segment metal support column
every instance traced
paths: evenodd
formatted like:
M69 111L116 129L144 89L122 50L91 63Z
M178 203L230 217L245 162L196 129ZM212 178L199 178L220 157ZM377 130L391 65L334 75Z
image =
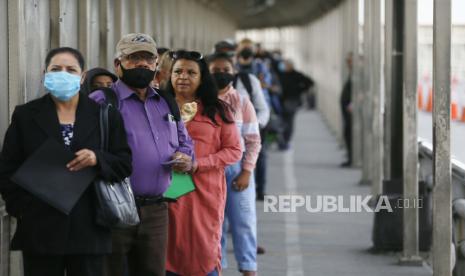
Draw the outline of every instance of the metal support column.
M380 188L383 195L395 197L399 197L402 193L403 157L402 153L403 151L402 123L403 113L402 107L403 99L403 62L404 6L404 0L393 0L385 2L388 6L388 10L392 16L387 17L386 24L390 24L393 27L387 27L388 34L386 43L391 43L392 47L387 47L388 51L386 59L391 61L386 69L389 77L390 85L388 91L389 95L387 98L390 118L386 120L389 124L388 138L390 151L385 151L384 156L390 160L390 172L389 179L385 179ZM402 248L402 227L400 227L402 222L402 209L394 208L392 213L387 214L375 213L373 233L373 241L375 249L382 250L398 250ZM391 204L395 204L393 200Z
M392 61L391 59L393 50L392 37L393 27L392 23L393 17L393 0L385 0L385 11L384 54L384 133L383 137L384 145L383 149L384 171L383 170L384 179L391 179L391 154L390 156L391 148L391 122L392 88Z
M371 19L371 6L374 1L364 0L364 14L363 55L363 61L362 82L361 91L363 91L361 110L363 124L362 129L363 144L364 146L363 151L362 178L359 184L366 185L371 185L372 181L372 144L373 140L372 125L372 111L371 107L372 103L372 91L370 91L370 71L374 68L370 68L369 56L371 56L372 46L371 28L374 27L370 25Z
M23 17L20 15L24 14L24 0L17 1L8 1L8 64L9 72L8 77L9 105L9 114L12 114L15 107L17 105L25 103L27 98L25 91L25 73L26 63L24 51L25 39L24 35L25 31L25 27Z
M452 230L451 185L450 123L450 81L451 59L451 0L434 0L433 40L433 141L433 175L434 179L433 202L433 275L438 276L452 275L452 263L451 252Z
M15 106L26 102L27 96L25 90L25 72L24 68L27 68L26 64L25 53L25 25L24 17L25 11L24 9L25 5L24 0L20 0L16 1L7 1L8 35L8 104L9 114L12 114ZM9 251L8 260L8 275L22 275L22 268L21 264L22 260L21 254ZM11 218L4 221L6 222L5 231L6 239L10 240L16 226L16 220Z
M359 28L359 0L350 0L352 17L351 24L351 34L353 37L351 48L353 53L352 84L352 106L353 104L352 113L352 149L353 147L352 160L353 166L360 167L362 163L362 118L360 115L361 104L360 100L361 86L360 72L362 67L360 65L360 54L359 49L360 45Z
M369 92L371 95L371 117L369 117L371 122L372 141L371 155L372 173L371 177L372 185L372 194L375 196L382 194L382 170L383 166L382 137L381 103L381 84L380 80L381 74L381 0L375 0L369 5L370 11L370 39L371 49L369 53L370 75L369 88Z
M386 183L386 185L394 186L396 187L389 187L389 191L401 192L402 186L400 185L403 178L403 116L402 110L403 102L403 40L404 18L404 0L393 0L392 36L392 40L391 73L391 123L391 133L390 137L391 141L391 149L390 154L391 166L391 183Z
M8 105L9 101L8 82L8 71L9 71L7 66L0 66L0 91L4 91L0 95L0 137L4 137L4 134L9 124L9 120L10 116ZM7 37L8 33L8 5L7 0L0 0L0 33L3 37ZM3 38L0 42L0 59L4 61L5 63L8 62L8 40ZM0 141L0 148L2 145L3 141Z
M422 266L422 260L419 254L419 215L417 203L418 195L418 155L417 132L417 97L416 93L417 81L417 0L405 0L404 5L404 57L403 64L404 70L403 101L403 166L404 170L403 179L403 200L404 204L403 213L403 253L399 264L404 265Z

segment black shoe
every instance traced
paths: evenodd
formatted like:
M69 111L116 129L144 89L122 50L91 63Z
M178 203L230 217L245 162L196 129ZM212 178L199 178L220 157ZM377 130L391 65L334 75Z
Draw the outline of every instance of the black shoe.
M265 249L262 247L258 245L257 248L257 254L261 255L264 254L265 254Z
M259 201L264 201L264 196L266 195L262 194L257 194L256 196L256 200Z
M278 147L279 151L286 151L290 149L290 144L288 143L284 143L286 144L280 144Z
M346 161L346 162L340 164L340 167L347 168L347 167L351 167L351 162L350 161Z

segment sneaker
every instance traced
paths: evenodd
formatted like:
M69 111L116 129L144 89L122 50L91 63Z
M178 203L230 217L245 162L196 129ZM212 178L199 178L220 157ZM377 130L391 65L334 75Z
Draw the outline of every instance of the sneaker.
M257 248L257 254L261 255L264 254L265 254L265 250L264 247L258 245Z

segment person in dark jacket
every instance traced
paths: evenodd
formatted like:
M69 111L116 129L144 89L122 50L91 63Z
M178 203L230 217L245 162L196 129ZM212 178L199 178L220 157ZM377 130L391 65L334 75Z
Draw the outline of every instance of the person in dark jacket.
M344 85L340 98L340 102L341 110L343 121L343 134L346 147L347 151L347 160L341 164L341 167L350 167L352 164L352 103L351 105L352 99L352 84L351 80L352 64L352 53L349 53L346 59L346 61L349 71L349 76Z
M64 165L72 172L93 166L100 178L110 181L120 181L131 174L131 151L127 143L125 130L121 116L116 110L110 108L109 117L110 126L109 135L109 151L100 150L99 114L100 106L79 91L84 60L80 52L72 48L65 47L51 50L46 57L46 66L44 84L47 94L37 99L16 107L9 127L6 133L0 158L0 193L5 201L7 213L17 219L17 227L11 246L11 250L23 250L24 276L101 276L103 272L103 256L111 252L111 229L97 225L95 221L96 199L93 183L89 182L85 191L68 215L54 208L19 186L10 178L24 162L48 139L54 139L76 155L75 159Z
M296 71L293 64L290 60L284 60L279 66L281 72L279 75L282 88L282 100L283 112L282 116L284 123L284 134L283 132L284 143L279 144L280 150L285 150L289 148L289 144L294 130L294 125L295 115L299 107L302 105L301 94L314 85L314 81L300 72Z
M113 83L117 81L117 76L113 74L109 71L105 69L99 67L88 70L85 74L84 79L81 86L81 91L84 95L88 95L102 87L111 87Z

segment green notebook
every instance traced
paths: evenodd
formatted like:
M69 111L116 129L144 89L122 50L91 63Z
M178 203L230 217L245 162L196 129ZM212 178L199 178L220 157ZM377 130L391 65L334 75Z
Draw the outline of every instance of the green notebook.
M174 172L172 174L172 180L171 184L164 194L164 197L170 199L177 199L182 196L186 194L195 190L195 185L192 179L192 176L188 174L185 174Z

